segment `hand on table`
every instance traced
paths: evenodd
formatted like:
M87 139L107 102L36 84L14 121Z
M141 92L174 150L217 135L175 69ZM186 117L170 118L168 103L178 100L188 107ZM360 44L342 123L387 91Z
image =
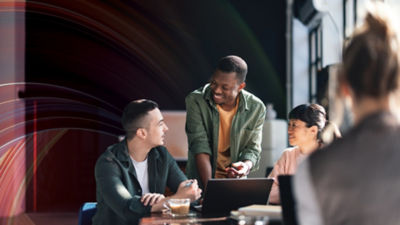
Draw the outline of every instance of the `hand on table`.
M151 206L152 206L157 203L161 201L161 200L165 198L166 197L162 194L156 193L148 193L144 195L143 195L141 199L141 202L146 206L150 205Z

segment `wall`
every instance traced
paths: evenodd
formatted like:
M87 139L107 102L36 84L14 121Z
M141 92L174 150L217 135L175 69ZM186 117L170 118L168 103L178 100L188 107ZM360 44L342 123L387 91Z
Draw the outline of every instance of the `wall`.
M308 47L309 49L308 40L308 36L309 28L305 25L295 18L293 18L293 86L293 91L292 95L293 101L293 107L309 102L309 74L308 67L309 61ZM321 13L323 13L322 19L323 45L323 60L322 58L323 67L340 62L341 58L343 22L342 21L342 0L331 0L327 1L314 1L317 2L322 2L314 5L319 8Z
M292 86L293 90L292 96L293 100L293 107L308 102L309 91L308 82L309 84L308 63L309 56L308 49L308 28L297 19L293 19L293 65L293 82Z
M325 6L321 8L321 11L324 15L322 19L323 37L323 67L330 65L335 64L341 61L342 48L343 38L343 0L330 0Z
M0 41L0 113L1 117L0 122L0 223L2 217L6 217L13 216L25 211L25 194L26 182L29 178L25 173L27 169L25 164L26 156L26 142L30 137L25 136L24 122L25 116L24 112L25 108L24 102L19 98L19 92L24 91L24 61L25 33L24 0L17 3L13 1L4 1L0 3L0 32L1 36Z

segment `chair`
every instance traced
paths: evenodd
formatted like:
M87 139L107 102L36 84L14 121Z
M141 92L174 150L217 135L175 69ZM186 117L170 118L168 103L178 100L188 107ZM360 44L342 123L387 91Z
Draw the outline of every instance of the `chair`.
M92 225L92 218L96 212L97 210L97 202L85 202L81 207L79 211L79 214L78 225Z
M296 210L296 203L294 197L292 188L293 188L292 182L293 176L291 175L279 175L278 178L279 184L280 200L281 198L282 214L283 224L286 225L298 225Z
M271 172L272 172L273 168L274 167L268 167L267 166L266 171L265 177L268 177Z

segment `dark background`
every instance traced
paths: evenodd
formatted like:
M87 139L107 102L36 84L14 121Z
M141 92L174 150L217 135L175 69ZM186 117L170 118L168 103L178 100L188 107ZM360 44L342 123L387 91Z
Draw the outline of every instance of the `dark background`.
M286 75L285 66L285 1L242 0L170 1L79 1L43 0L26 2L26 91L19 96L26 99L26 130L28 134L38 131L38 156L42 156L37 172L37 192L33 191L32 182L28 180L27 211L47 211L76 210L83 201L95 201L94 163L107 146L117 141L117 136L123 133L118 122L124 106L133 99L146 98L154 100L159 103L161 110L185 110L184 98L191 91L205 84L211 75L219 58L232 54L240 56L248 63L247 90L255 94L265 103L273 103L280 119L286 116L285 79ZM31 167L34 157L32 151L27 150L27 168ZM26 146L33 149L35 143L31 142ZM53 140L54 144L48 147L48 143ZM36 127L31 123L36 120ZM35 204L33 195L38 200Z

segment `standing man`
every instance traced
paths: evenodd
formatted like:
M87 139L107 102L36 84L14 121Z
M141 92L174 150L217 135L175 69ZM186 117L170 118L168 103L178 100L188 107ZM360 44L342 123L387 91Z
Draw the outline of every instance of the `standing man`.
M198 179L203 187L207 186L207 181L211 178L238 178L246 176L250 171L258 168L258 162L260 158L262 134L262 130L265 114L265 107L261 100L252 94L244 90L247 71L247 65L245 61L237 56L226 56L221 59L211 79L210 83L192 92L186 98L186 108L187 112L186 123L186 130L189 146L188 161L186 169L188 177Z
M123 127L126 132L126 138L122 141L109 147L99 158L96 164L95 169L97 203L97 212L93 219L93 225L106 225L111 224L120 225L137 224L139 219L146 214L162 210L163 204L169 197L165 198L163 194L167 185L173 192L177 193L170 198L190 198L192 202L200 197L201 191L198 187L196 180L188 180L178 166L176 162L163 145L165 133L168 129L164 121L158 106L155 102L148 100L137 100L129 103L124 110L122 118L122 123Z

